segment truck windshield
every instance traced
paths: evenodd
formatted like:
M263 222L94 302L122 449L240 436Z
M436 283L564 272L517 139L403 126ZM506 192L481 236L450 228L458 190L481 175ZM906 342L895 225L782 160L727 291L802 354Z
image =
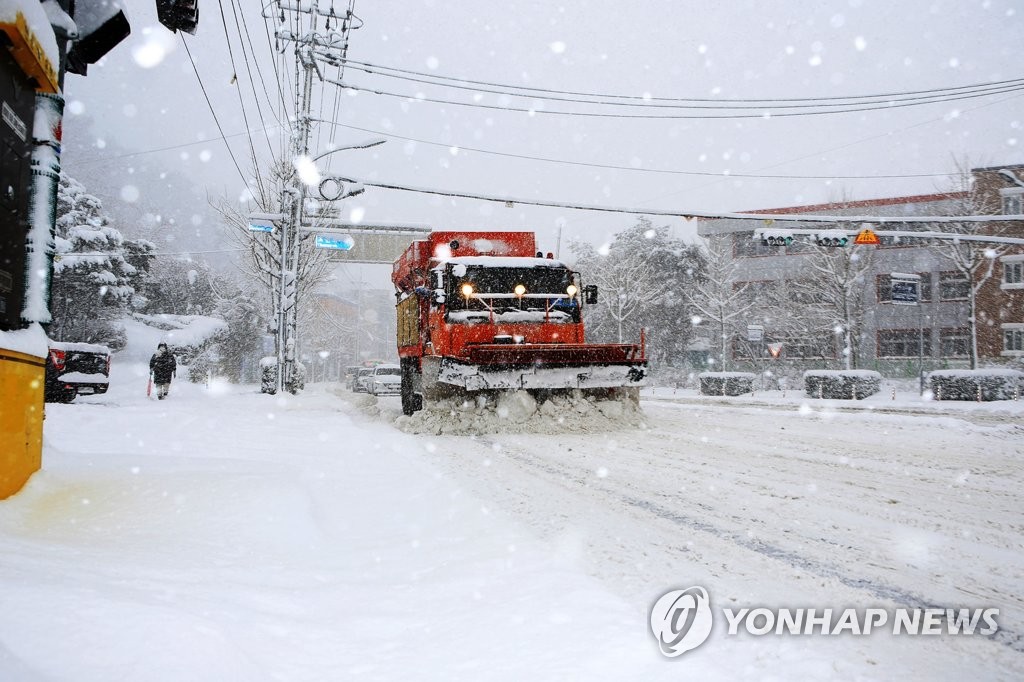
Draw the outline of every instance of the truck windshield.
M545 316L552 321L579 321L579 305L567 294L567 288L574 283L574 274L565 267L505 267L463 266L453 270L448 280L447 305L449 311L489 311L492 306L495 314L532 312L538 313L536 322L545 321ZM463 292L465 285L470 285L474 294L483 294L482 298L467 297ZM518 285L522 285L527 295L521 298L513 296ZM532 321L518 314L515 321L524 322ZM489 294L501 295L506 297L490 298ZM542 298L530 297L541 294L550 295Z

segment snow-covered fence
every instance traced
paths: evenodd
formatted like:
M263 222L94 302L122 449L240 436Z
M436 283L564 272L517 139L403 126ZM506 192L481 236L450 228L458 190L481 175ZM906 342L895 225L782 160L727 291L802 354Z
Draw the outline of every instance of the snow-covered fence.
M878 372L867 370L811 370L804 372L804 384L806 396L811 398L828 399L862 399L879 392L882 378Z
M1011 369L992 368L975 370L942 370L934 371L929 374L929 383L934 399L943 400L991 401L1019 399L1024 388L1024 372Z
M753 373L737 372L705 372L698 375L701 395L720 396L736 396L753 392L753 384L756 377Z

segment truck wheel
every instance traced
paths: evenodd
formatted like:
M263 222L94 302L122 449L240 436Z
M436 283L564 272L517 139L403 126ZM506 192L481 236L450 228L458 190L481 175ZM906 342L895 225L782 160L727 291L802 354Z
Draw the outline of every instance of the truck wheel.
M422 409L422 397L414 392L414 385L413 376L415 369L413 364L416 360L403 359L401 362L401 394L402 410L404 415L409 416Z

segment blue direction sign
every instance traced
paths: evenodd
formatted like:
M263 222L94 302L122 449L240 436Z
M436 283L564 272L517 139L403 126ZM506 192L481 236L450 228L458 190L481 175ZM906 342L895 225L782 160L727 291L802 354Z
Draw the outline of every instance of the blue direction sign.
M250 231L259 232L271 233L274 229L273 223L259 223L249 222L248 228Z
M318 234L315 239L315 244L317 248L321 248L347 251L353 249L354 242L351 236L347 235L335 236Z

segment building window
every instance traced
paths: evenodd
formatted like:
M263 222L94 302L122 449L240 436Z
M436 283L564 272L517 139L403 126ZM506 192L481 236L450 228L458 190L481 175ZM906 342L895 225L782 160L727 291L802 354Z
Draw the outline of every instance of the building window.
M1024 288L1024 256L1015 256L1008 258L1004 258L1002 262L1003 270L1002 288Z
M887 303L891 302L891 276L888 274L880 274L876 276L876 296L879 303ZM919 285L919 302L923 303L927 303L931 301L931 292L932 286L931 273L927 272L916 273L921 277Z
M894 330L879 330L877 334L877 358L901 358L918 357L921 346L921 332L917 329L898 329ZM926 329L923 338L923 356L931 356L931 338Z
M834 359L836 355L836 345L834 336L830 334L814 338L793 338L785 340L779 340L782 346L782 352L787 359Z
M1024 199L1024 188L1011 188L1000 191L1002 202L1002 213L1005 215L1019 215L1024 213L1024 205L1022 205L1022 199Z
M940 301L952 301L965 300L968 298L970 290L970 284L966 276L959 272L955 271L939 272L939 297Z
M1024 324L1007 324L1003 326L1003 350L1002 355L1007 356L1019 356L1024 355Z
M968 328L949 328L945 329L941 329L939 333L940 353L942 358L956 358L969 357L970 353L970 336Z

